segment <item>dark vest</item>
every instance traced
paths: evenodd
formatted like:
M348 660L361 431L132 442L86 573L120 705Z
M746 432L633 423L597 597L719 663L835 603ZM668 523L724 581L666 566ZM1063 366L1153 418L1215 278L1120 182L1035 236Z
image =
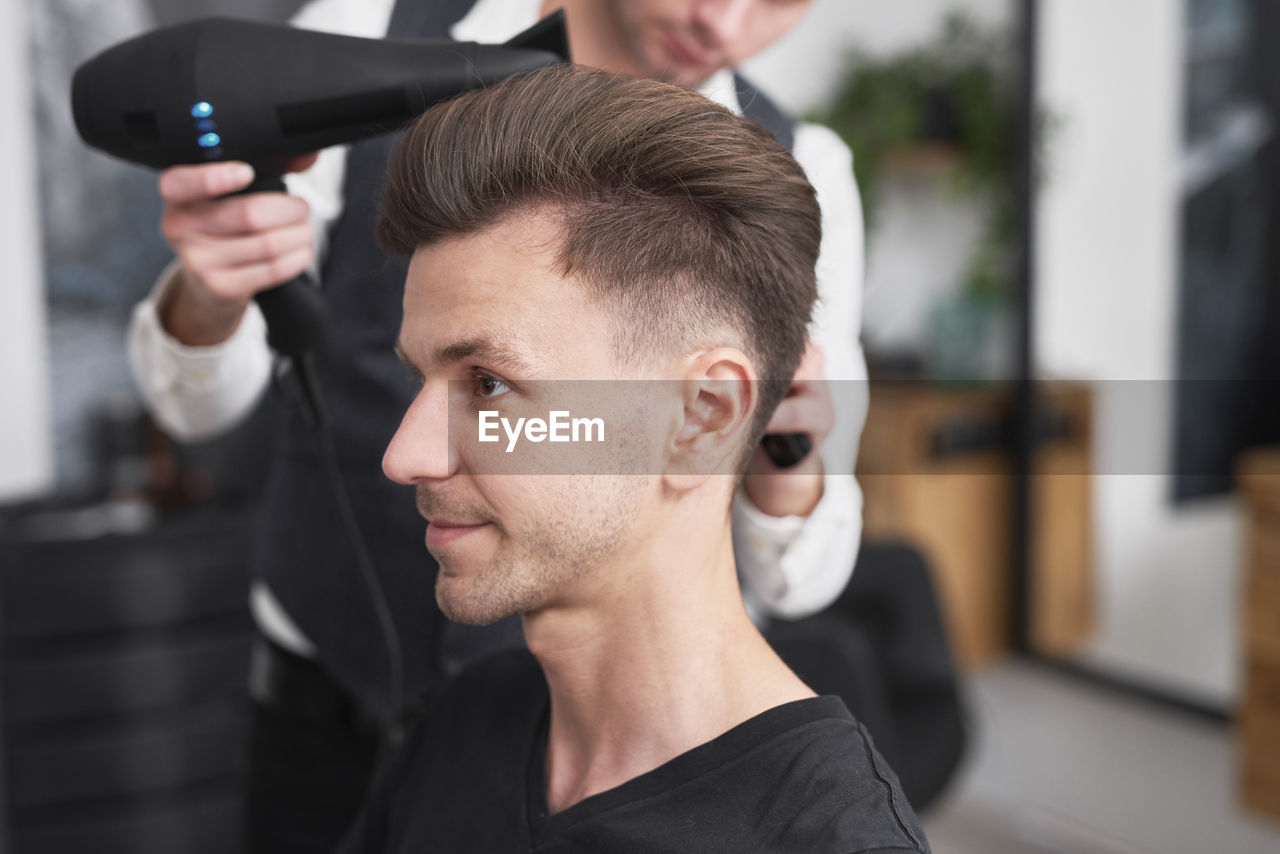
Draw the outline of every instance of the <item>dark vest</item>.
M357 517L387 597L403 651L405 698L410 701L432 687L440 678L493 653L523 643L519 622L514 618L486 628L462 627L443 618L434 600L437 566L424 545L425 522L416 512L413 489L390 482L381 472L381 456L415 393L415 384L393 353L402 315L402 293L409 259L386 256L376 245L373 229L387 163L400 134L358 142L349 151L344 189L345 209L330 234L328 252L320 272L331 321L327 334L315 353L316 370L331 414L333 438ZM385 650L350 547L342 533L334 499L326 483L315 439L297 411L283 413L272 474L268 481L256 568L292 619L317 648L322 664L372 717L389 719ZM447 37L449 28L464 16L475 0L401 0L394 9L388 33L397 38ZM736 80L743 109L790 148L794 123L740 76Z

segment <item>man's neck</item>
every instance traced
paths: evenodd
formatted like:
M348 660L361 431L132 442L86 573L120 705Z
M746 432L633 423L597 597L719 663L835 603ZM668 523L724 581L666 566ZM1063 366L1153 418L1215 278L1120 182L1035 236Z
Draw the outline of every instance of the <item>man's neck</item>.
M666 538L687 560L651 556L649 565L617 567L605 596L592 596L592 607L550 609L525 617L526 640L546 675L552 701L546 765L548 806L553 813L653 769L772 707L814 695L774 654L744 612L734 570L731 541L726 528L724 537L697 553L685 538Z

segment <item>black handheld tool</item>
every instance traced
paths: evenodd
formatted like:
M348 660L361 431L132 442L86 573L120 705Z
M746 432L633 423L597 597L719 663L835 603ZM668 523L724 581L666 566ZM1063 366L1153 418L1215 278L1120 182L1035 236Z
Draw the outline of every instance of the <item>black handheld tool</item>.
M790 468L802 462L812 449L812 439L805 433L792 433L790 434L766 434L761 441L761 445L773 465L779 468Z

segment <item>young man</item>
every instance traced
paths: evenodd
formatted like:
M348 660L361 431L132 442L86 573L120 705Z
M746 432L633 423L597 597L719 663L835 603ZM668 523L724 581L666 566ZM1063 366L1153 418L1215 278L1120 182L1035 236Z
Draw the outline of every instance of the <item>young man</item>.
M345 852L473 851L820 852L928 851L926 841L893 775L838 697L817 697L774 654L748 617L737 588L729 513L733 490L804 353L822 225L813 190L795 160L764 131L686 89L563 66L518 78L433 108L412 126L392 160L378 230L389 251L410 254L398 351L422 383L383 459L386 475L415 489L429 549L439 563L436 600L450 618L479 625L520 614L529 650L499 655L448 683L433 697L370 799ZM482 442L477 432L486 412L517 422L564 406L561 389L586 383L596 392L572 394L577 416L600 415L600 440L560 449L535 439L523 447Z
M250 180L233 163L174 168L160 178L167 211L162 225L178 260L135 314L129 350L143 398L162 425L179 438L199 438L227 429L248 413L267 385L272 363L252 294L312 266L335 323L315 354L346 482L388 598L403 652L405 698L417 698L446 674L521 639L515 621L482 630L455 624L432 612L433 569L420 567L421 530L403 489L381 477L377 463L412 392L391 350L400 320L401 262L385 259L372 238L376 201L393 141L383 138L324 152L312 169L290 177L293 195L225 196ZM744 111L786 137L819 194L826 231L819 263L820 302L811 331L814 348L795 375L794 392L777 410L769 432L810 434L818 450L795 469L778 470L758 452L734 502L734 545L745 594L758 614L794 618L816 612L838 597L852 570L860 529L860 495L851 473L863 412L847 394L830 396L823 381L865 378L858 338L863 227L847 149L828 129L789 121L733 71L738 63L789 31L811 4L810 0L311 0L293 21L299 26L369 37L446 37L501 43L557 8L564 8L577 60L619 72L691 84L737 113ZM249 819L250 851L303 850L328 851L359 803L376 745L370 720L391 720L384 653L305 418L286 412L280 420L254 561L253 614L263 637L256 644Z

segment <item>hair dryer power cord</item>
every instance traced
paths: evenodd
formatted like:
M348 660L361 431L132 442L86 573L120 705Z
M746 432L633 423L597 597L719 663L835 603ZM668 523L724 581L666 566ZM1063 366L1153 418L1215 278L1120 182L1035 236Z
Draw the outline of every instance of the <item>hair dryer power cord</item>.
M343 480L319 385L310 354L304 353L289 358L303 396L302 404L320 448L324 469L335 500L344 531L354 553L359 571L383 641L388 671L388 686L391 717L386 728L387 743L394 745L400 740L399 716L403 710L404 692L401 648L384 589L377 575Z

